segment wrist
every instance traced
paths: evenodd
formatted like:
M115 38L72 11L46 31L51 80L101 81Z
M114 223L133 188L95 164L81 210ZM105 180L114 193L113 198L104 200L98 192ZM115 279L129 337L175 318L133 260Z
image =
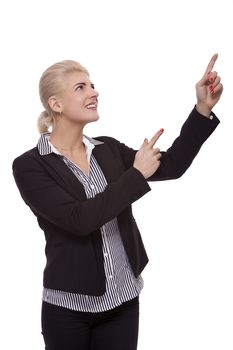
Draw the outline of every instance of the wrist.
M196 107L197 111L202 115L209 118L211 114L211 108L204 103L200 102L197 102Z

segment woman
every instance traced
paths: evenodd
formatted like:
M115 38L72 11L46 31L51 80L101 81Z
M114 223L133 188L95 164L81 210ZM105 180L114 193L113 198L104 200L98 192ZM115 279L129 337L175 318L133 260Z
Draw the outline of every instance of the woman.
M219 76L212 70L218 54L212 57L203 77L196 85L197 103L181 130L180 135L166 152L161 152L155 145L163 130L158 131L149 142L146 138L140 149L136 151L110 137L89 138L83 134L84 125L98 120L98 95L86 69L75 61L65 61L57 63L47 69L43 74L40 81L40 97L45 110L40 117L38 123L41 136L37 146L15 159L13 166L14 177L22 197L36 216L40 227L45 233L47 262L44 272L44 284L42 308L42 332L47 350L115 350L135 350L137 346L139 306L138 297L143 286L143 282L140 274L148 261L138 228L132 214L131 204L151 190L147 182L179 178L190 165L204 142L220 122L211 110L219 99L223 89Z

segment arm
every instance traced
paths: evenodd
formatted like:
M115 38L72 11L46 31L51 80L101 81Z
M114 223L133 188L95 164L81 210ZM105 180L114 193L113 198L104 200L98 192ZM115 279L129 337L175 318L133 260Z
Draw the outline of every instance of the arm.
M219 54L215 54L211 59L201 79L196 85L196 90L197 104L187 120L182 127L180 135L174 142L171 148L166 153L162 155L161 164L158 170L149 180L164 179L166 172L176 178L181 176L188 168L199 151L202 145L215 129L219 123L218 119L212 111L213 108L220 99L223 89L221 82L221 78L217 75L217 72L212 72L215 63Z
M160 136L161 132L156 133L149 142L144 142L138 152L125 148L122 144L121 150L123 159L127 159L125 152L129 154L128 160L130 160L132 165L142 172L145 178L149 181L173 179L180 177L188 168L199 151L202 145L215 129L219 122L217 118L211 111L220 98L223 90L220 77L212 70L217 59L218 55L216 53L211 59L201 80L196 85L197 104L184 124L181 130L179 137L175 140L170 148L166 152L162 152L157 148L153 147ZM134 153L135 158L132 164L132 157Z
M22 155L15 160L13 164L13 172L15 180L22 197L28 206L29 206L36 216L43 218L62 229L67 231L76 236L84 236L98 229L104 224L119 214L125 208L148 192L150 188L141 173L136 169L132 167L125 172L117 181L108 185L104 192L100 193L94 198L80 201L73 197L60 186L45 170L38 160L29 155Z
M160 166L156 172L146 180L150 181L176 179L183 175L189 167L203 144L212 133L215 129L219 123L218 119L212 112L213 120L209 119L200 114L195 107L190 114L188 118L181 128L180 134L175 140L170 148L165 152L161 152Z
M192 111L182 127L179 135L168 150L160 152L161 154L160 163L156 171L151 176L147 177L147 181L156 181L174 179L178 178L188 169L196 155L197 155L202 145L213 132L219 123L218 119L212 112L213 120L207 118L200 114L195 107ZM121 157L124 162L126 169L134 165L135 157L138 151L128 147L126 145L115 140L116 145L120 151ZM156 141L159 135L157 132L157 136Z

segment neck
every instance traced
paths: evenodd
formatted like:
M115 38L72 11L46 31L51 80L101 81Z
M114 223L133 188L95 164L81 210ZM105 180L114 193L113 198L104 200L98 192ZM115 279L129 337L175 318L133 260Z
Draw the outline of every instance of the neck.
M55 127L51 133L50 137L50 141L54 146L60 150L73 152L72 151L83 148L83 127L75 125L75 127L73 124L73 126L69 128Z

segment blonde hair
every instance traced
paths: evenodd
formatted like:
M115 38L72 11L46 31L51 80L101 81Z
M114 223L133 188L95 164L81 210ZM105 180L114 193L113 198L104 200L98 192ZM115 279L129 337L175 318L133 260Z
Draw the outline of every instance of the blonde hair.
M89 73L86 68L85 68L79 63L75 61L71 60L65 60L54 64L45 70L40 79L39 86L39 91L40 97L42 104L45 109L40 115L37 122L38 128L40 133L48 132L49 128L53 125L53 112L48 103L49 98L52 96L61 94L65 90L66 86L65 75L68 73L76 71L83 72L89 75Z

